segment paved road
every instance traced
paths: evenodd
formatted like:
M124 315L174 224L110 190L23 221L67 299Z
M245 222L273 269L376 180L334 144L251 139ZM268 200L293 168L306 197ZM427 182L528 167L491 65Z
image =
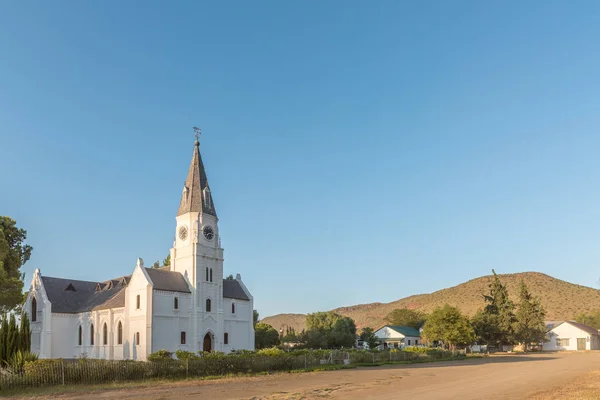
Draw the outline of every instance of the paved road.
M401 397L413 400L430 399L434 400L455 399L467 400L526 399L533 393L561 386L591 371L600 369L600 352L583 352L501 356L465 361L382 367L299 374L280 374L269 376L249 378L236 378L208 381L183 382L123 390L94 393L95 398L144 399L227 399L267 399L272 400L295 399L364 399L395 400ZM63 397L73 399L85 399L91 396L78 394Z

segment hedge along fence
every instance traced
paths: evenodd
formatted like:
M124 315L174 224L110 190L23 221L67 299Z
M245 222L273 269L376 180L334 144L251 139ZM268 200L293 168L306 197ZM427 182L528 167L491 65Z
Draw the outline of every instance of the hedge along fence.
M403 361L435 359L449 356L451 352L439 352L435 354L393 351L374 352L362 351L301 351L264 354L249 352L227 355L215 353L183 360L170 359L150 362L125 360L119 361L84 359L69 361L57 359L46 359L26 363L22 371L15 373L0 372L0 390L47 386L106 383L158 379L181 379L197 377L222 376L237 374L252 374L265 372L288 371L315 368L323 365L342 364L381 363L391 361Z

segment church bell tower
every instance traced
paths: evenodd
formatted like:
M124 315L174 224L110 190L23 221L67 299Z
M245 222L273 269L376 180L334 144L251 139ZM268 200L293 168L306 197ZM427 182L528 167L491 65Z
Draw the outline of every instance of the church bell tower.
M174 245L171 251L171 270L182 273L196 290L205 296L212 296L212 291L217 296L216 286L222 286L223 272L223 250L220 246L220 241L217 215L207 177L200 153L199 128L194 128L196 135L192 157L187 176L181 192L181 198L176 220L176 228Z

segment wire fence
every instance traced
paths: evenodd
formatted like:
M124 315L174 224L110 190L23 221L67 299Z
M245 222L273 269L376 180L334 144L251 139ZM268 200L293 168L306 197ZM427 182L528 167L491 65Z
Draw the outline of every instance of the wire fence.
M344 365L424 360L424 361L450 357L451 352L439 352L427 354L399 351L370 352L366 351L334 351L326 352L319 352L299 354L288 353L281 355L226 355L188 360L168 360L148 362L127 360L117 361L89 359L71 360L47 359L26 363L21 370L0 369L0 390L20 389L47 386L93 384L160 379L180 379L284 371L312 369L329 365L340 364Z

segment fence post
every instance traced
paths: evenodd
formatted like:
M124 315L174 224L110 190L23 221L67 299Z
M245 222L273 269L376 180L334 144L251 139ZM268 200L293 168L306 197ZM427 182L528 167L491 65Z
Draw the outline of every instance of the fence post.
M373 351L372 355L372 359L374 360L372 362L374 365L375 361L375 354Z
M304 354L304 359L305 369L307 369L307 354Z
M64 361L61 361L62 383L63 387L65 384L65 376L64 365Z
M189 375L189 359L186 359L186 377L190 376Z

